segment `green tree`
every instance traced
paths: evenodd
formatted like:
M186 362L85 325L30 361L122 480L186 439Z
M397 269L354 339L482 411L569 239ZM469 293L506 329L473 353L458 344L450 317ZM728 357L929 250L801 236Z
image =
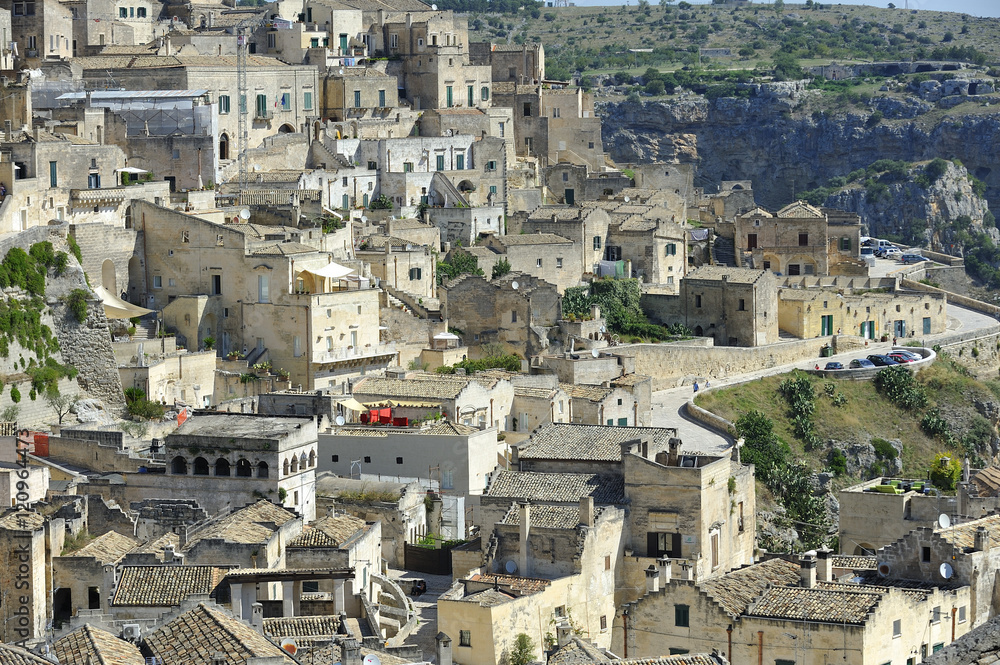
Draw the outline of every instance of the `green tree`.
M779 14L783 12L784 6L784 0L774 0L772 5L775 12Z
M535 645L529 636L524 633L519 633L515 639L514 645L509 656L509 665L527 665L534 661Z
M805 74L800 65L798 60L793 54L782 51L774 53L773 62L774 75L777 80L798 80L804 78Z
M505 275L511 271L511 266L509 262L506 258L502 258L493 265L491 276L492 279L496 279Z
M929 471L930 479L934 486L944 491L952 491L955 489L962 472L962 468L960 462L952 456L946 453L937 453Z
M75 406L78 400L76 396L59 394L58 390L50 391L45 392L45 400L55 412L58 418L58 424L62 426L64 418Z
M478 267L478 258L475 256L465 251L455 251L450 253L448 261L439 261L437 264L437 281L439 285L446 279L453 279L461 274L467 273L480 276L484 275L483 270Z

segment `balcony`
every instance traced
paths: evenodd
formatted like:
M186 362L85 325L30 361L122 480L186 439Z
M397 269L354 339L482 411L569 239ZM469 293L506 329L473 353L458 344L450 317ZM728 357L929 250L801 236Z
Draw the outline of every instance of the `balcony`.
M127 197L126 188L122 187L115 187L113 188L79 189L71 189L71 200L75 203L88 204L108 202L123 202Z
M315 364L339 363L346 361L393 355L397 353L396 346L394 342L365 345L361 345L357 347L348 346L336 348L314 353L311 361Z
M274 114L272 110L257 109L254 114L255 120L263 120L268 121L274 119Z

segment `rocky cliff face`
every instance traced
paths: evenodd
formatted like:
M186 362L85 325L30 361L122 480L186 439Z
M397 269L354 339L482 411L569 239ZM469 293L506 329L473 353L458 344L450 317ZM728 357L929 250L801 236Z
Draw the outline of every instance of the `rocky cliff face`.
M774 209L792 199L794 191L809 190L880 159L919 161L940 157L960 159L973 174L987 183L987 201L1000 208L1000 169L995 168L997 147L1000 143L1000 112L944 116L933 123L926 113L928 106L915 97L911 105L894 99L872 102L887 118L873 123L870 112L854 111L837 114L800 115L794 111L804 95L817 94L793 87L775 88L762 87L758 95L749 99L724 98L711 101L698 97L669 102L607 103L602 105L604 143L612 158L620 162L669 161L682 154L696 141L699 164L699 185L709 185L724 180L752 179L758 201Z
M826 199L825 206L858 213L871 234L880 237L891 234L910 239L911 244L929 244L935 249L948 252L956 249L956 232L960 225L954 223L962 217L968 217L970 228L981 229L983 219L988 210L987 202L975 194L966 168L949 162L947 172L927 188L921 186L912 178L920 169L913 171L909 180L887 184L888 192L873 199L863 185L853 185L831 195Z

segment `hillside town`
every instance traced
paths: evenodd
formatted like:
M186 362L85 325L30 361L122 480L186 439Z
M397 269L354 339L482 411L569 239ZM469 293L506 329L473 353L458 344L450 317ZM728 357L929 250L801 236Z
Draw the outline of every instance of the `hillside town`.
M798 199L766 207L748 179L706 179L694 140L668 160L614 161L596 98L578 79L547 77L544 45L479 40L466 15L415 0L281 0L255 5L226 0L13 0L0 3L0 439L0 665L752 665L906 665L1000 662L1000 405L975 401L987 429L981 441L948 435L946 409L927 409L920 426L946 443L929 469L888 410L882 439L841 448L815 433L816 398L850 413L857 386L872 386L912 411L928 406L913 382L944 365L968 381L994 379L1000 365L1000 306L970 288L963 254L879 237L860 213ZM982 225L989 212L962 164L929 159L914 171L959 193L940 199ZM739 418L712 406L786 374L771 414L741 406ZM955 96L986 95L980 75L937 63L928 71ZM802 81L751 83L758 98L784 100L802 93ZM772 432L770 420L791 403L794 446Z

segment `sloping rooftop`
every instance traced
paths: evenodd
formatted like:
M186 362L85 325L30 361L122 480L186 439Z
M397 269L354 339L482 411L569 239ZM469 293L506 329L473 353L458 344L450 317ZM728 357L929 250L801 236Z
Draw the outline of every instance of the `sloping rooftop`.
M523 234L496 236L496 241L506 247L553 244L572 244L571 240L554 234L542 233L527 233Z
M760 599L747 610L746 614L751 616L860 625L865 623L869 613L874 609L882 597L882 593L820 588L807 588L788 586L776 586L767 590Z
M284 663L291 665L297 663L286 652L249 626L217 608L200 603L197 607L180 615L146 636L145 641L153 656L161 658L163 663L210 663L217 652L225 655L227 665L245 665L250 658L267 658L280 657Z
M277 417L224 413L196 415L188 420L167 437L168 443L171 436L200 436L257 439L279 439L289 435L314 421L312 417Z
M608 662L612 660L605 655L591 643L579 637L573 636L568 643L558 649L550 655L547 661L547 665L589 665Z
M360 531L366 528L366 521L350 515L338 515L320 519L312 526L305 528L301 534L288 543L287 547L300 548L338 548Z
M581 497L592 496L596 504L619 504L625 502L623 477L594 474L518 472L514 471L496 471L484 496L520 499L543 502L577 503Z
M263 628L266 635L279 639L287 637L317 637L324 636L329 637L338 633L340 625L340 617L336 615L321 615L319 616L303 616L268 618L263 619Z
M64 555L78 557L93 557L102 563L107 564L115 563L139 546L139 541L114 531L110 531L93 540L80 549Z
M921 661L926 665L995 665L1000 662L1000 617L993 618L959 638L937 653L929 654L927 658Z
M779 218L802 218L806 217L815 218L820 218L824 216L823 212L819 209L803 201L799 200L787 205L779 210L775 216Z
M539 592L551 585L551 581L546 579L532 578L513 575L497 574L476 574L467 579L471 581L508 588L515 593L522 595L526 595Z
M571 207L559 207L541 206L530 213L528 219L532 221L552 221L554 217L556 221L571 221L580 219L582 212L581 208Z
M576 529L580 522L579 506L530 505L530 520L531 528L566 529ZM499 524L515 526L520 525L520 508L515 502ZM595 511L595 520L602 510L599 506Z
M575 399L582 399L594 402L601 402L611 394L612 389L601 386L586 385L582 384L560 383L559 386L571 397Z
M435 380L420 380L374 377L368 377L354 385L353 391L355 395L372 395L382 397L399 397L404 398L411 397L427 399L453 399L467 387L470 379L462 377L441 377Z
M698 584L699 588L705 592L723 608L731 616L735 617L743 613L751 603L762 595L769 585L785 586L798 584L800 577L800 568L799 564L779 559L773 559L751 565L705 581Z
M977 491L979 496L983 497L990 496L996 496L1000 491L1000 467L994 465L985 468L979 471L974 475L970 479Z
M196 67L215 67L236 69L236 55L225 55L217 56L185 55L159 56L151 54L147 55L106 55L85 56L73 58L74 64L79 64L82 70L141 69ZM291 66L276 58L258 55L248 55L248 67L267 67L286 68Z
M107 631L88 624L61 637L53 645L55 655L61 665L145 665L145 659L136 645L121 639Z
M563 423L552 423L544 426L532 434L526 445L521 446L518 450L518 459L578 460L601 461L621 461L621 446L623 442L644 438L651 438L655 449L667 449L669 438L676 437L676 428L619 427Z
M180 550L180 538L178 534L172 532L168 532L156 539L148 542L137 548L134 552L142 554L154 554L156 558L162 561L164 549L168 546L173 546L176 550Z
M873 556L861 556L835 555L831 557L833 567L857 570L875 570L877 566L877 558Z
M111 604L118 606L136 606L153 607L178 606L188 596L196 594L211 594L222 579L228 569L211 566L126 566L122 568L120 580Z
M281 256L319 252L316 248L296 242L281 242L272 245L270 244L255 249L250 253L255 256Z
M0 643L0 665L53 665L53 662L12 644L8 644Z
M185 543L185 549L191 549L197 542L207 539L219 539L239 543L266 543L274 533L276 528L297 517L294 512L265 500L260 500L255 503L235 511L199 530Z
M726 278L730 283L739 284L752 284L758 281L764 274L770 272L763 270L756 270L744 268L737 268L719 265L707 265L699 267L690 273L685 279L690 280L707 280L720 281Z
M1000 546L1000 514L994 514L986 517L950 527L946 529L935 529L936 533L944 540L959 548L970 548L974 546L975 535L978 527L985 527L989 535L989 548Z
M45 517L38 512L21 509L13 509L4 514L0 519L0 529L4 529L14 531L34 531L43 527L45 523Z

